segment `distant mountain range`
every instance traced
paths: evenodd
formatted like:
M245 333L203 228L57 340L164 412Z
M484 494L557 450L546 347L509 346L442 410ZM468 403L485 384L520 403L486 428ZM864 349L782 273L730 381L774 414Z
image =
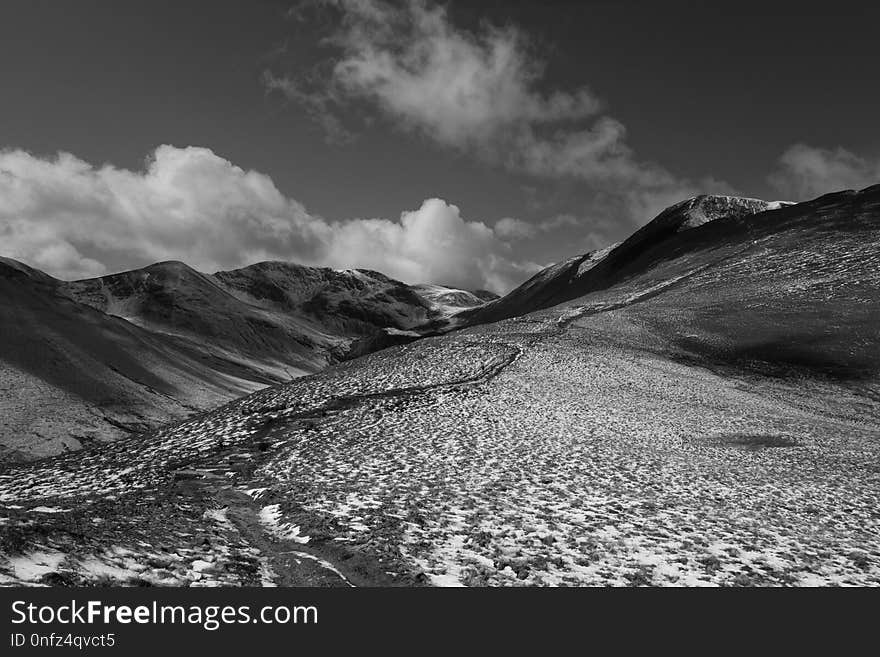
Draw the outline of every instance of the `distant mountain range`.
M240 269L207 275L179 262L163 262L139 269L92 279L65 283L15 260L0 258L0 297L4 310L0 324L0 385L6 390L0 403L0 460L45 456L93 441L112 439L129 432L138 432L216 405L262 387L321 370L329 365L379 348L414 339L410 329L495 298L492 293L467 291L435 285L410 286L373 271L314 268L279 262L263 262Z

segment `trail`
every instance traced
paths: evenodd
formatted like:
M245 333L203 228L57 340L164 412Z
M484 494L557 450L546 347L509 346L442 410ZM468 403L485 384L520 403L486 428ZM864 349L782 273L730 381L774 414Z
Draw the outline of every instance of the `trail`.
M288 423L304 420L319 419L325 417L329 414L349 409L362 403L380 399L404 398L439 390L450 390L475 386L487 383L499 375L522 355L524 350L522 345L503 342L496 342L492 344L504 346L510 352L501 358L495 358L476 374L459 379L432 384L407 386L369 393L339 396L321 405L302 411L272 417L264 421L259 433L262 438L276 426L282 423ZM287 405L257 407L246 415L258 415L285 411L288 407Z
M273 583L278 586L355 586L344 573L327 559L315 554L306 546L298 545L294 542L273 537L261 523L259 519L260 506L251 496L233 489L230 485L215 493L214 499L228 509L227 517L245 540L267 558Z

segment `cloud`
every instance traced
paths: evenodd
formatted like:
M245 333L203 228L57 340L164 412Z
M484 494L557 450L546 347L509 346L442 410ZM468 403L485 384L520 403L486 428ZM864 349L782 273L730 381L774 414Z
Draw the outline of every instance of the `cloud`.
M145 265L159 260L178 259L206 272L238 267L262 260L289 260L316 266L373 268L408 282L433 282L505 292L533 270L533 265L512 260L509 246L485 223L464 220L458 208L439 199L427 199L418 210L401 213L399 220L377 219L326 220L307 211L303 205L281 193L268 175L240 168L206 148L159 146L139 172L106 165L96 167L66 152L47 159L19 150L0 150L0 249L6 254L62 278L88 277Z
M484 22L474 31L454 25L445 7L420 0L392 4L383 0L313 0L303 5L337 12L328 36L321 42L332 49L333 56L322 60L319 71L299 71L292 75L266 73L267 85L303 106L314 119L337 130L344 108L355 108L359 117L371 110L403 130L424 136L441 146L469 154L494 165L539 178L573 180L617 198L617 221L629 227L646 221L661 209L657 201L732 188L709 178L696 181L683 180L658 165L640 160L626 141L626 128L618 119L603 113L603 102L586 86L565 90L546 90L546 63L526 33L512 26L498 27ZM525 234L529 231L501 223L500 229ZM298 20L307 20L308 12L302 6L296 13Z
M525 239L533 237L537 234L538 230L537 226L515 218L506 217L497 221L494 226L495 233L502 239L507 240L514 240Z
M507 217L502 219L495 223L494 228L495 232L500 238L508 241L530 239L542 233L551 233L563 229L574 229L585 224L586 220L567 213L561 213L533 224L518 219Z
M419 209L402 213L399 222L377 219L349 221L336 225L333 240L326 254L328 262L341 263L347 261L352 253L358 253L358 266L389 272L406 281L427 281L469 287L482 287L495 291L508 290L538 269L537 264L512 262L506 245L501 242L497 232L481 222L467 222L462 218L458 207L436 198L425 200Z
M796 144L787 149L780 158L778 169L768 178L773 186L793 200L805 200L819 196L825 193L846 189L860 189L880 182L880 159L870 160L859 156L843 148L829 149L818 148L803 144Z
M599 102L587 88L544 95L534 89L544 69L540 62L530 56L524 36L516 29L485 26L481 34L470 34L451 25L444 7L412 2L399 6L360 0L338 2L344 11L342 27L331 39L342 53L333 70L337 90L345 94L371 99L390 115L448 145L488 147L508 131L519 132L523 127L589 117L599 109Z
M306 4L339 9L337 26L323 42L335 48L337 55L328 71L324 60L322 76L309 71L294 77L265 73L266 87L283 93L293 101L302 104L311 116L323 124L332 113L332 102L340 106L357 99L367 101L399 126L424 135L445 146L475 152L483 158L540 175L590 175L596 171L596 159L626 157L622 125L610 119L600 119L594 128L550 137L541 136L538 132L593 117L601 110L601 102L588 88L544 93L537 90L545 68L525 34L513 27L502 28L486 24L476 34L453 26L444 7L417 0L396 5L379 0L325 0ZM306 15L301 9L296 15L301 19Z
M572 214L563 213L542 221L539 225L539 228L543 231L548 232L564 228L569 228L577 226L582 223L582 220Z
M302 107L309 118L321 126L327 143L334 144L346 144L354 141L355 135L343 125L339 119L331 110L332 96L325 94L304 91L296 82L289 78L277 77L270 71L265 71L263 75L263 82L267 90L281 92L286 98Z

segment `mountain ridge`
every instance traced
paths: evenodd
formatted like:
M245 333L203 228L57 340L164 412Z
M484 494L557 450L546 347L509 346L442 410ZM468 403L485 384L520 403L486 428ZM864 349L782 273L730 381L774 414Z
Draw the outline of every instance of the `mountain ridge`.
M0 257L0 296L6 308L0 328L5 343L0 346L0 386L10 391L0 405L0 460L30 459L138 433L264 387L317 371L342 360L415 338L408 329L449 308L418 294L413 287L370 270L337 271L285 263L260 263L236 270L206 275L179 261L166 261L93 279L62 281L18 261ZM270 281L265 272L285 274ZM250 295L257 290L269 291L269 295Z
M722 219L738 220L751 215L780 209L795 204L779 201L765 201L753 198L716 195L698 195L670 206L623 241L582 255L573 257L544 269L507 295L480 308L463 312L460 317L466 326L491 321L496 321L559 304L601 287L613 285L619 279L618 270L629 266L647 251L663 244L676 235Z

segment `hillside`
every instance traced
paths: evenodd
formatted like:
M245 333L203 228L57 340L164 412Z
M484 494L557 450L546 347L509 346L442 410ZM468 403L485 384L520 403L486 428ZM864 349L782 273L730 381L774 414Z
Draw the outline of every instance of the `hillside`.
M255 373L226 362L206 360L206 355L184 342L153 333L121 319L107 315L66 297L64 283L14 261L0 258L0 294L4 310L0 317L0 460L15 460L44 456L142 431L262 387L253 380Z
M446 316L468 309L474 308L498 299L499 295L486 290L469 291L438 285L421 284L414 286L414 290L421 296L433 304L436 312Z
M655 262L674 255L670 241L683 232L720 219L736 221L755 214L781 208L791 204L736 197L704 195L685 200L665 210L623 242L570 259L542 270L518 288L501 298L457 317L457 324L475 324L504 319L552 306L600 289L607 288L649 267Z
M880 186L832 194L802 204L682 221L682 210L623 244L581 273L569 262L531 284L536 291L547 281L561 297L537 295L537 307L576 294L542 310L525 307L514 317L396 346L245 397L210 412L115 444L0 471L0 549L5 583L49 584L260 585L880 585L880 227ZM629 262L611 257L629 251Z
M320 370L329 365L386 346L414 339L407 330L448 311L448 306L380 273L363 270L340 271L274 262L259 263L246 268L206 275L178 262L162 262L144 268L87 280L62 282L16 261L0 259L0 297L4 304L0 353L0 385L5 390L0 425L0 460L19 460L45 456L157 427L263 387Z
M65 290L73 299L152 331L195 343L218 358L239 361L252 367L268 380L279 381L317 370L338 359L333 357L333 350L344 351L345 337L322 332L314 322L256 300L244 300L218 278L200 273L180 262L164 262L138 270L66 284Z

